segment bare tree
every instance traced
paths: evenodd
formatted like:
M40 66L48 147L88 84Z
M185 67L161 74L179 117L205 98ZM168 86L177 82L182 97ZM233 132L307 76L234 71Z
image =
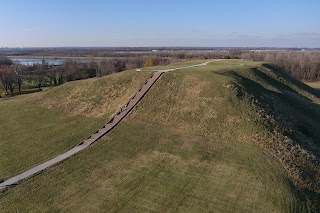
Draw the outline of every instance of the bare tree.
M156 65L155 64L154 59L152 58L147 58L146 62L144 63L144 67L148 67Z
M19 94L21 95L22 93L21 91L23 79L22 71L23 73L23 67L20 65L14 65L14 69L16 77L16 81L18 88Z
M11 65L0 65L0 76L1 82L7 94L9 89L10 90L12 97L14 94L14 85L16 78L15 72L14 71Z

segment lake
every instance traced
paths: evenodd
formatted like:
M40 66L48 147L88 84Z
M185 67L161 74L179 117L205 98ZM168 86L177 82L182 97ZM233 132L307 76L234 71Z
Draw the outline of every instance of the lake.
M11 58L11 59L15 65L16 64L28 65L28 66L36 64L42 64L42 62L43 58L22 58L18 57L20 58ZM50 59L44 59L45 61L45 63L47 63L51 65L60 65L62 64L67 60L63 59L52 59L48 58ZM76 62L81 63L86 63L93 60L91 60L77 59Z

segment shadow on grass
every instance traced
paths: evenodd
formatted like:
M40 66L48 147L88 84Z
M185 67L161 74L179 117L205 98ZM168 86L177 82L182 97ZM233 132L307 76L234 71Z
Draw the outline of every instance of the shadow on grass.
M270 64L262 64L262 66L268 69L275 74L287 80L292 83L299 88L299 89L304 90L312 94L318 98L320 98L320 89L316 89L309 86L297 79L292 76L286 72L284 71L280 68L274 65Z
M258 99L265 109L270 113L275 114L274 118L279 118L278 122L284 125L289 130L289 124L300 132L306 138L313 141L315 144L319 145L320 137L320 129L318 124L320 123L320 106L308 98L300 94L288 86L278 81L259 70L255 68L251 70L257 78L257 81L252 80L239 74L238 72L232 71L223 72L218 74L234 78L242 91L239 93L251 95ZM258 81L266 83L281 92L276 92L265 88L265 87L258 83ZM294 132L285 132L298 142L303 140ZM320 148L318 151L313 149L308 151L316 152L319 159L320 157ZM301 144L300 145L308 150L307 144ZM314 92L314 90L307 86L306 88ZM302 84L301 87L304 88L304 84L300 82Z
M21 95L19 91L14 91L14 95L13 96L10 94L9 93L4 95L5 96L0 96L0 98L8 98L17 96L22 95L30 94L40 92L43 90L41 89L42 90L36 89L32 90L27 90L21 91Z
M319 188L319 167L317 166L320 161L320 111L320 106L308 98L300 94L289 86L282 83L281 79L277 80L277 76L283 76L288 82L293 84L303 91L308 92L318 97L317 91L290 76L283 73L278 75L277 71L272 70L276 76L271 76L255 68L250 70L253 77L242 76L239 72L231 71L221 72L217 74L233 78L238 90L243 90L237 93L243 94L239 99L246 95L250 99L259 99L259 108L262 107L267 116L273 119L266 119L265 127L271 132L280 130L283 136L291 139L293 143L291 148L290 144L286 145L285 141L279 143L288 149L288 153L289 158L284 161L288 160L290 166L297 166L301 172L301 176L311 188L309 189L301 189L316 206L320 208L319 198L320 194L315 191ZM296 145L300 146L316 159L306 159L304 154L290 153L292 152L289 150ZM280 92L275 92L264 87L264 83L270 85ZM271 145L271 149L277 149L278 144ZM277 140L285 140L280 138Z

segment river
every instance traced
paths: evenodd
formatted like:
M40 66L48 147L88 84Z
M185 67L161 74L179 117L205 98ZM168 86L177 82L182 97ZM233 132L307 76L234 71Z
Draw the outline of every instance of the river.
M15 65L16 64L28 65L28 66L36 64L42 64L43 59L44 61L44 62L49 64L52 65L60 65L62 64L67 60L63 59L53 59L49 58L45 59L41 58L26 58L18 57L16 58L11 58L11 59ZM86 63L93 60L77 59L75 59L76 62L81 63Z

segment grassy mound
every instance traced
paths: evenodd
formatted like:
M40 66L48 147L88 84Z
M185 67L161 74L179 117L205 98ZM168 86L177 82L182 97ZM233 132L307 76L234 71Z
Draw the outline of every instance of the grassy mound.
M190 66L197 65L205 62L209 60L185 60L183 61L178 62L171 64L169 64L165 66L157 66L145 67L141 68L141 70L146 71L162 70L166 70L176 68L178 68Z
M127 71L100 78L95 78L86 80L70 82L49 90L47 92L34 96L33 98L29 97L29 100L34 103L35 102L39 103L42 107L52 109L56 108L63 109L69 114L76 115L82 115L90 117L107 118L109 117L132 96L151 74L151 72L145 72Z
M110 76L82 81L67 83L63 85L43 92L7 99L0 99L0 118L1 122L0 129L0 179L6 179L28 169L34 165L41 163L58 155L69 149L94 132L106 122L107 118L111 116L140 86L148 77L148 73L138 73L134 71L128 71Z
M114 212L210 212L304 212L317 209L319 197L319 145L320 133L318 125L320 117L319 106L319 96L317 91L293 79L277 68L269 65L238 60L229 60L212 63L205 67L192 68L164 74L140 103L123 122L97 143L77 155L6 191L0 195L0 211L30 211L103 212L107 211Z

